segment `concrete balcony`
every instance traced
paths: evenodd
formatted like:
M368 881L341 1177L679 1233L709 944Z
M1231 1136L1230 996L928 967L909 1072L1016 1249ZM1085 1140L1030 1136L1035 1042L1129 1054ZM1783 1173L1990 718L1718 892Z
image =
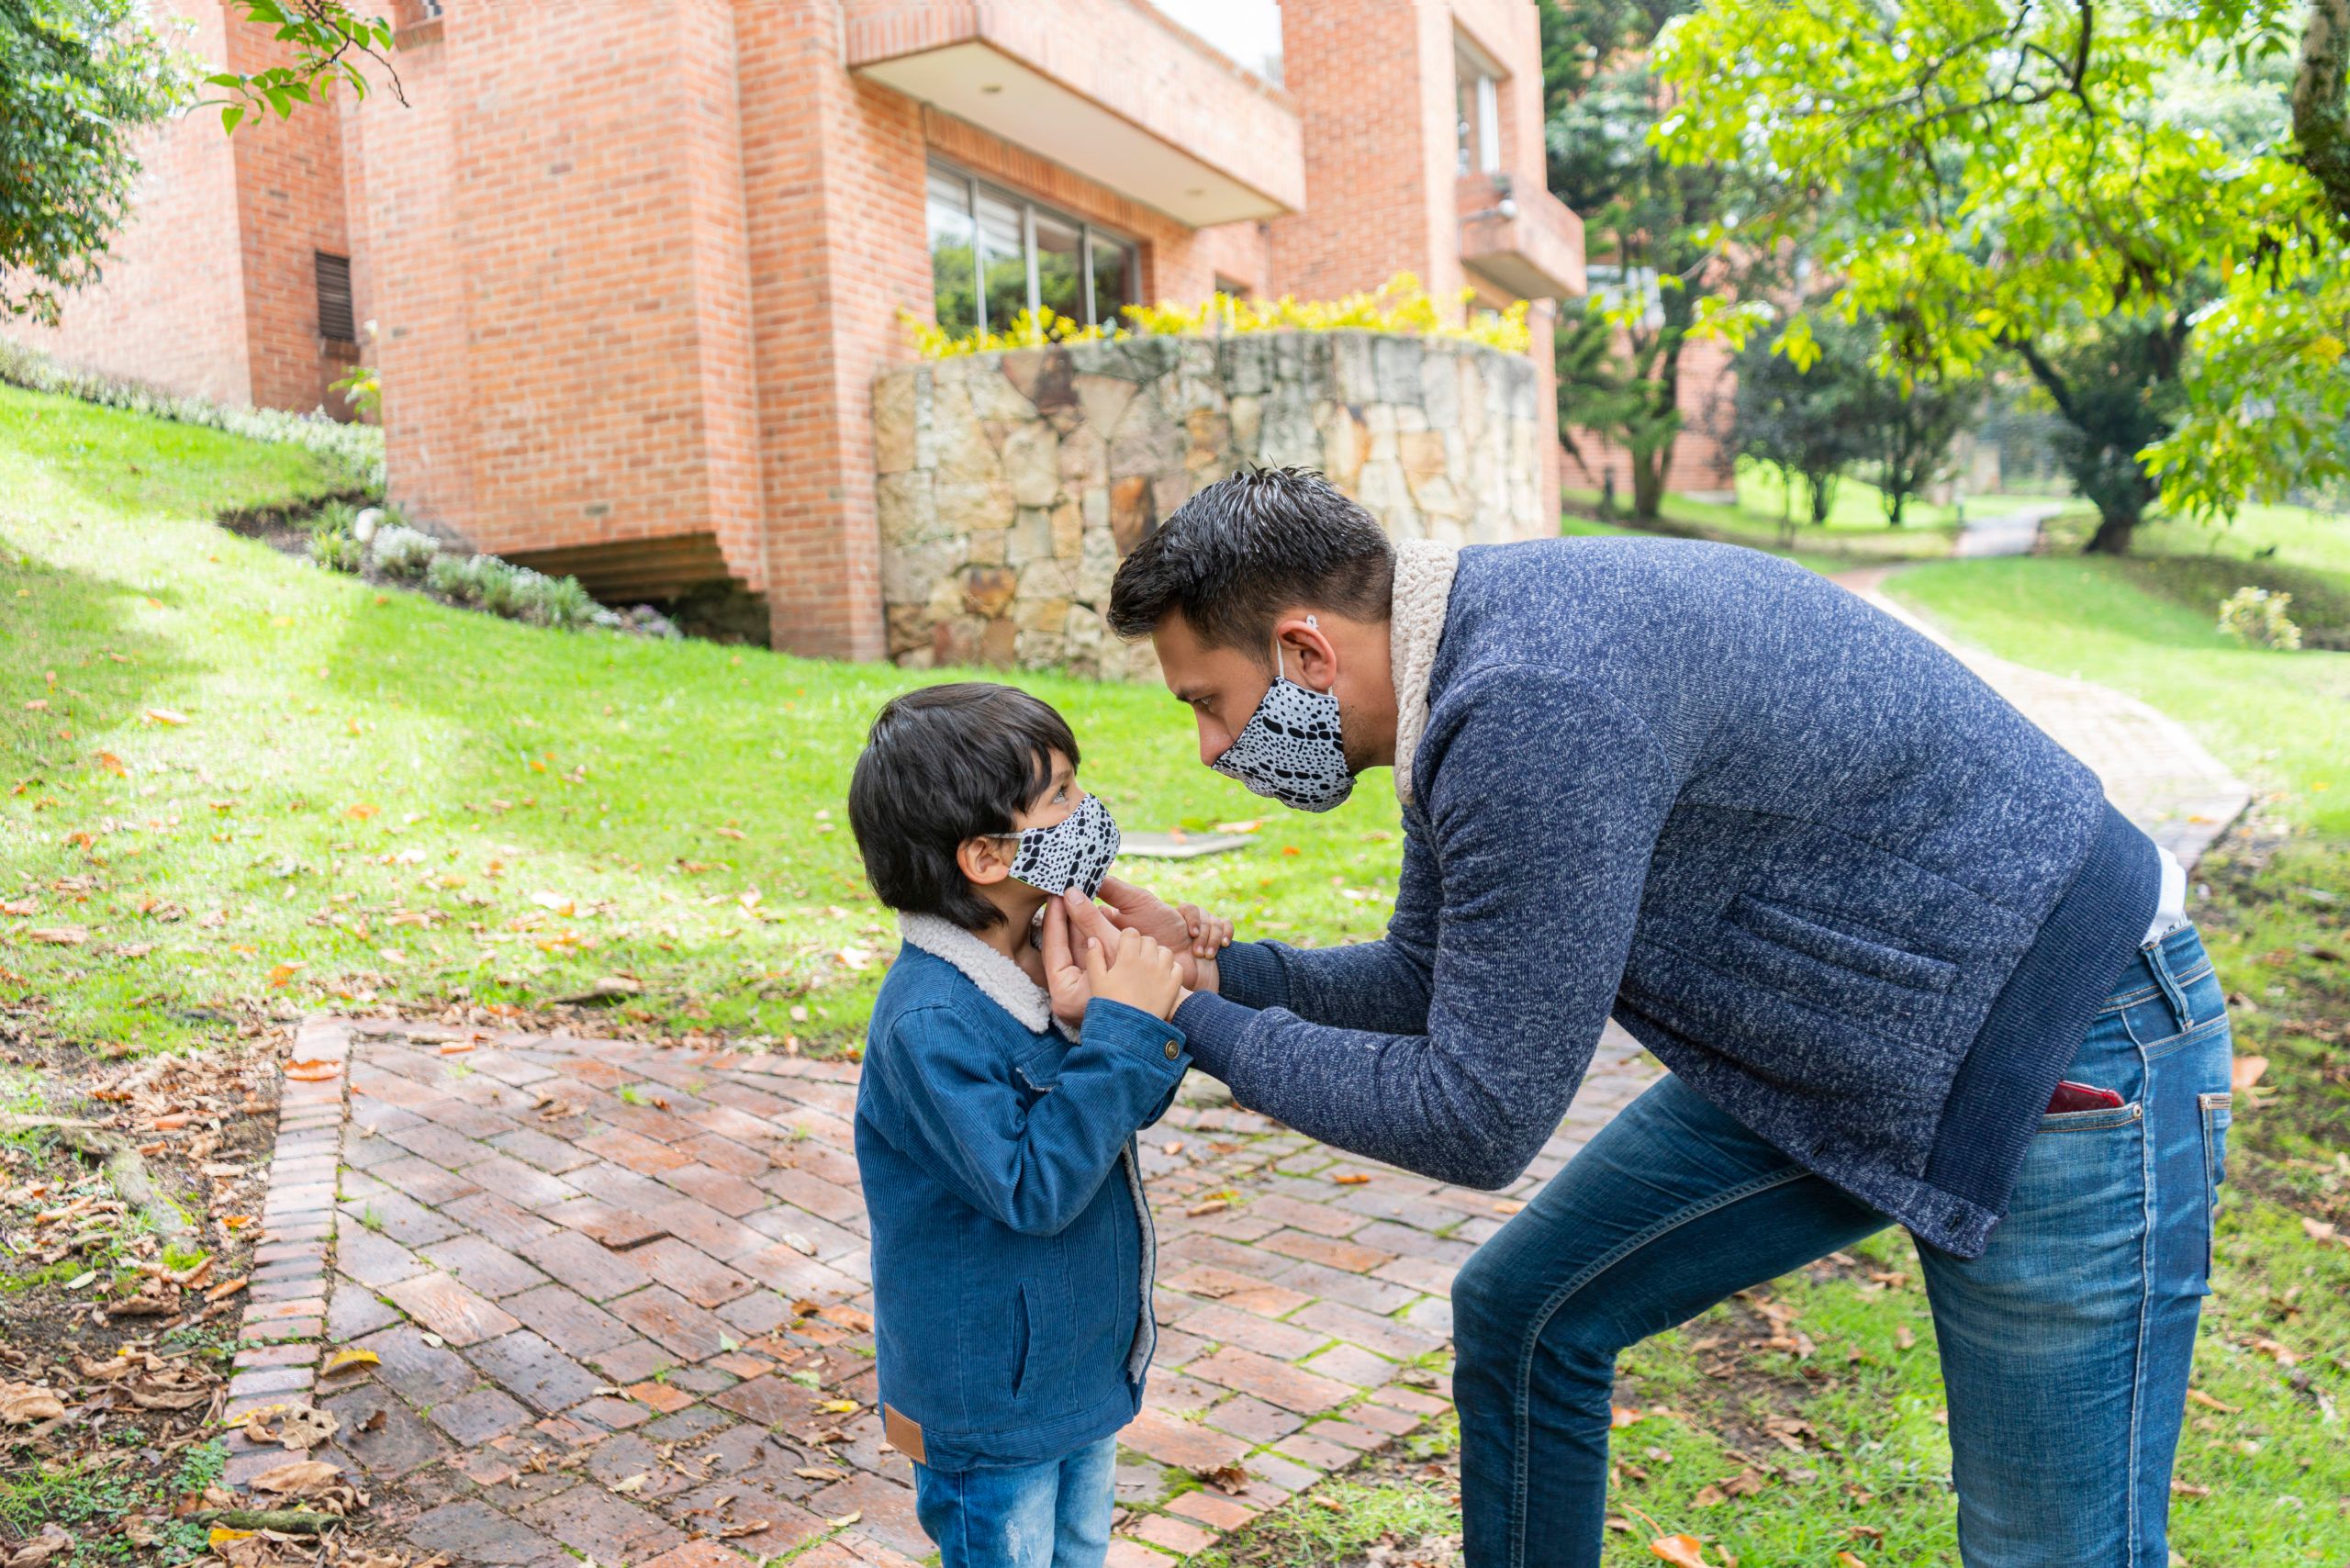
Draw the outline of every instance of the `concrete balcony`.
M1583 238L1581 219L1547 190L1499 175L1478 174L1459 178L1456 187L1463 265L1472 274L1517 298L1577 298L1585 293Z
M1041 155L1191 228L1270 218L1303 206L1305 186L1301 120L1286 93L1244 69L1142 0L849 0L845 6L846 65L855 72Z

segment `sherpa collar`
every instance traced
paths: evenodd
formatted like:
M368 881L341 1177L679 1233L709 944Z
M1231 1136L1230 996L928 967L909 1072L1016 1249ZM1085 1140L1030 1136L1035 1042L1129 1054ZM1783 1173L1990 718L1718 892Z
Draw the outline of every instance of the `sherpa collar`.
M1048 991L1036 984L1014 961L971 933L942 918L922 913L901 913L899 922L901 937L907 944L946 960L971 980L989 998L1032 1033L1042 1033L1054 1023Z
M1424 539L1396 543L1391 616L1391 672L1397 701L1397 724L1393 783L1399 801L1408 806L1413 801L1413 760L1428 719L1428 686L1444 626L1459 554L1457 548Z

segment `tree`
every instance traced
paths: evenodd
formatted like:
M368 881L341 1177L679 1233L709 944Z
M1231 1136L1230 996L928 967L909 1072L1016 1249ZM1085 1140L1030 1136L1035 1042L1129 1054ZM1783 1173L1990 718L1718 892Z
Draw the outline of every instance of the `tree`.
M1726 208L1740 199L1734 169L1670 162L1655 146L1652 132L1670 111L1670 95L1650 64L1650 51L1662 28L1688 7L1689 0L1539 0L1545 79L1547 165L1550 189L1583 218L1595 286L1581 314L1562 319L1556 342L1561 433L1572 454L1591 468L1572 432L1582 428L1623 447L1629 454L1635 519L1656 519L1679 431L1683 356L1704 300L1732 296L1740 275L1714 232Z
M1872 451L1860 413L1875 390L1861 329L1840 326L1825 330L1818 341L1821 351L1801 364L1759 340L1750 343L1734 364L1736 381L1729 441L1738 454L1775 466L1784 477L1782 543L1793 543L1792 505L1796 477L1805 481L1811 523L1824 526L1831 513L1841 477Z
M1981 401L1979 383L1949 381L1921 367L1886 364L1881 333L1871 323L1870 341L1859 357L1860 389L1858 420L1868 460L1873 464L1888 524L1903 527L1908 505L1945 476L1954 438L1972 420Z
M138 166L130 145L140 129L163 118L184 90L184 79L164 41L147 25L140 0L0 0L0 311L52 323L59 318L59 293L78 288L98 276L97 256L128 216Z
M188 63L150 20L146 0L0 0L0 313L57 321L61 296L98 280L106 246L127 220L140 165L135 149L139 136L188 100L193 87ZM218 102L227 131L271 111L284 118L299 106L319 104L343 84L363 96L369 84L360 62L369 60L400 90L388 58L394 29L383 17L360 17L339 0L231 0L245 21L269 28L284 50L284 62L252 73L218 73L203 79L228 95Z
M2113 441L2147 437L2132 455L2168 507L2210 516L2341 474L2350 379L2336 373L2350 314L2350 152L2344 152L2344 0L2319 0L2301 22L2300 0L1711 0L1659 39L1659 68L1676 102L1657 138L1672 158L1763 167L1785 195L1746 214L1747 243L1803 245L1838 288L1824 308L1776 322L1763 309L1716 306L1701 319L1740 341L1767 326L1798 360L1809 352L1818 318L1885 314L1890 353L1904 362L1964 375L2019 356L2054 401L2098 422L2076 427L2076 456L2111 467ZM2173 96L2199 71L2257 87L2265 71L2291 81L2268 92L2272 114L2214 125ZM2104 486L2096 548L2123 550L2142 509L2121 483ZM2138 376L2131 416L2063 368L2101 360Z

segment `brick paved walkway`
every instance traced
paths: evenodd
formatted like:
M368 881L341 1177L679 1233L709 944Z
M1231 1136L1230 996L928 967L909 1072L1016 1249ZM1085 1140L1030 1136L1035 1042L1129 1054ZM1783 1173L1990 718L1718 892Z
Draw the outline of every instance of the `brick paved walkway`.
M400 1489L421 1511L397 1524L410 1546L472 1563L565 1568L578 1552L606 1567L717 1568L819 1543L793 1560L812 1568L899 1564L931 1551L913 1518L908 1463L882 1442L872 1361L864 1216L851 1149L854 1066L588 1040L319 1018L303 1026L295 1058L344 1062L347 1114L336 1184L319 1182L319 1105L286 1132L266 1224L296 1238L263 1249L248 1338L300 1336L242 1353L231 1409L312 1399L341 1423L323 1457ZM1560 1135L1510 1193L1472 1193L1340 1155L1241 1109L1201 1074L1143 1147L1160 1239L1160 1347L1145 1412L1124 1434L1116 1564L1165 1566L1443 1409L1449 1381L1423 1364L1447 1346L1449 1282L1460 1262L1647 1081L1636 1047L1615 1030ZM286 1458L232 1437L232 1484ZM379 1363L332 1375L318 1369L324 1352L346 1346L375 1352ZM1169 1495L1170 1479L1231 1467L1246 1483Z

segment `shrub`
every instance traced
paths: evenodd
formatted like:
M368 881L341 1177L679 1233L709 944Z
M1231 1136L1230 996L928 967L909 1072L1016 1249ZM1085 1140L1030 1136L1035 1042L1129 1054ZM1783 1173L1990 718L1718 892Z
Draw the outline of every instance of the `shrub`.
M208 398L178 395L138 382L65 367L38 350L0 339L0 382L34 391L68 397L130 412L215 429L252 439L300 445L343 467L357 485L379 493L385 482L384 439L380 428L334 420L321 410L302 416L281 410L226 405Z
M352 534L360 509L346 501L337 500L328 502L310 514L297 521L295 526L314 536L324 534Z
M1114 337L1187 335L1225 336L1266 331L1355 330L1467 341L1510 353L1526 353L1530 345L1527 302L1520 301L1499 312L1472 310L1473 291L1463 290L1460 297L1464 318L1459 324L1447 320L1414 274L1401 272L1375 291L1357 292L1330 301L1300 301L1291 295L1275 301L1254 301L1219 292L1196 308L1168 304L1124 307L1127 325L1114 330L1085 325L1046 309L1022 311L1002 333L980 329L957 337L910 311L900 311L919 353L930 358L1102 341Z
M440 543L429 535L400 524L386 522L378 524L368 545L373 565L386 577L402 581L413 581L423 577L440 554Z
M532 572L528 585L530 604L524 618L537 624L562 630L575 630L591 623L599 607L576 577L567 576L558 579Z
M361 571L365 560L365 548L348 532L319 532L312 535L309 547L311 558L321 566L333 571L355 574Z
M523 570L493 555L478 554L473 558L473 583L476 601L484 611L507 618L515 618L519 608L518 581Z
M2286 614L2294 596L2288 592L2275 592L2245 585L2225 599L2219 606L2218 631L2245 644L2282 651L2300 650L2302 639L2300 628Z

